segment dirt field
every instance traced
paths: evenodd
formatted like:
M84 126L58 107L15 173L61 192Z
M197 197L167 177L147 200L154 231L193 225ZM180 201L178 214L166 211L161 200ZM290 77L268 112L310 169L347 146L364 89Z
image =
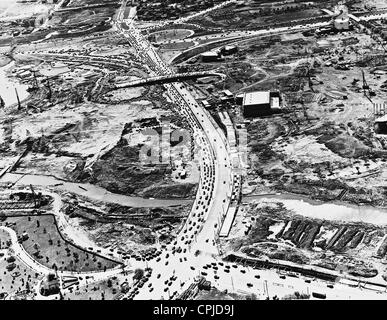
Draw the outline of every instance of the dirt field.
M333 270L341 268L348 274L354 275L365 278L380 278L384 275L385 247L385 236L387 231L385 225L376 225L368 223L331 220L327 219L321 220L297 215L297 209L289 210L279 201L267 202L263 200L251 202L245 205L235 222L229 238L223 242L228 250L239 251L251 257L263 259L267 258L272 259L292 261L301 264L310 264Z
M108 205L101 202L95 202L79 197L77 198L72 195L67 195L65 200L66 204L62 211L70 218L69 223L81 233L88 237L91 241L99 246L109 248L115 248L121 251L131 253L146 250L154 246L158 243L165 243L174 238L188 214L190 209L190 205L184 206L183 205L166 208L133 208L116 205Z

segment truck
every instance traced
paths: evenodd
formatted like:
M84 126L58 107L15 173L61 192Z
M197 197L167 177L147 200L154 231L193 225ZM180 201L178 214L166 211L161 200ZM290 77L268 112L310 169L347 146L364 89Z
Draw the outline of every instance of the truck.
M326 299L326 294L314 292L312 292L312 297L320 299Z

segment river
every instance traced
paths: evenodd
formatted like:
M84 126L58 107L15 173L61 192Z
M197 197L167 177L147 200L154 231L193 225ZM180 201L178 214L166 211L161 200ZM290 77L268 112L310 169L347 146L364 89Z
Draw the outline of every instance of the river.
M52 176L38 175L27 175L10 173L6 173L0 180L2 182L15 183L15 185L22 185L27 186L31 184L34 186L45 187L54 187L61 190L77 194L97 201L101 201L118 204L123 206L151 208L152 207L166 207L192 204L194 200L180 199L155 199L130 196L112 193L101 187L90 184L66 182L58 179Z
M324 220L328 220L350 222L362 222L377 225L387 225L387 209L380 208L364 205L356 205L340 202L326 202L311 200L305 197L291 194L277 194L273 195L267 195L247 196L243 198L244 202L265 202L270 203L279 202L283 203L286 208L295 212L295 213L306 217Z

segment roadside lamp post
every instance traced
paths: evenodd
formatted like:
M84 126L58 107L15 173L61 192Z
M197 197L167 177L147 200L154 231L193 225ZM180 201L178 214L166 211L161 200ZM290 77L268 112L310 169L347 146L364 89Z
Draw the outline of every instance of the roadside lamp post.
M267 298L269 298L268 286L267 281L266 279L265 282L266 288Z

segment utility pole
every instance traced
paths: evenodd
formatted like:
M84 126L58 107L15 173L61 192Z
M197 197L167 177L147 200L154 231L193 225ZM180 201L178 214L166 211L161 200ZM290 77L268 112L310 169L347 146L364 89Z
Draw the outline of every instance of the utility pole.
M361 69L362 74L363 84L362 89L363 87L364 93L364 95L366 95L366 91L364 90L368 90L369 88L369 87L366 81L365 76L363 69Z
M18 93L16 88L15 87L15 91L18 103L18 110L21 110L21 104Z
M270 300L269 296L268 287L267 280L265 280L266 290L268 300L269 298Z
M32 192L33 196L34 203L34 207L37 208L36 195L33 187L31 183L30 185L30 188Z

